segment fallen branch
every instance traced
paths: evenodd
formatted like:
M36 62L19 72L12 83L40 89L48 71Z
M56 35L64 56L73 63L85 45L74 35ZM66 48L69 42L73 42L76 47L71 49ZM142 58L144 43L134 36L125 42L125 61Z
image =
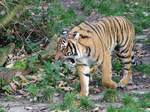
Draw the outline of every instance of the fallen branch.
M23 7L24 0L20 0L19 4L15 7L13 8L15 9L11 10L6 14L8 15L6 15L2 18L0 20L0 30L8 25L14 18L19 12Z

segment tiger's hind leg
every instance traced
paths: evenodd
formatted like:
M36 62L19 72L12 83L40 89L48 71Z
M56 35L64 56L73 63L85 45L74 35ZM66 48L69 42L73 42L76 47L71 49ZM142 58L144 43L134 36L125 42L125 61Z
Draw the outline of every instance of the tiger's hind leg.
M103 86L107 88L112 88L110 89L115 88L117 87L117 84L113 81L112 80L112 68L111 57L110 53L106 53L104 57L104 59L102 65L102 82Z
M132 82L132 75L131 70L132 56L132 48L128 48L127 50L127 47L125 51L124 49L124 52L119 53L118 56L119 57L121 62L123 66L123 78L120 80L119 85L119 86L123 87L124 86L130 82Z

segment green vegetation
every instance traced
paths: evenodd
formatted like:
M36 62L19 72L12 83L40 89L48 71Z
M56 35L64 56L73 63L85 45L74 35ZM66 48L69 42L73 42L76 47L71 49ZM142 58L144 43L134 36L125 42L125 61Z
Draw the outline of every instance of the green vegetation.
M147 45L150 45L150 38L146 39L148 40L136 40L137 43L143 43L143 47L146 48Z
M52 110L60 110L64 111L65 110L69 110L71 112L80 112L79 108L78 110L79 106L80 106L83 108L81 109L85 111L89 109L93 106L93 102L92 101L87 98L89 97L82 97L78 100L80 101L76 100L75 95L75 93L71 92L72 93L68 92L67 92L64 99L62 103L54 105L49 109ZM77 102L80 104L75 103Z
M44 47L50 41L50 37L54 36L58 37L64 29L68 30L74 26L82 22L84 20L77 17L76 13L72 8L68 9L63 8L60 3L56 0L40 0L33 1L25 0L24 2L25 8L24 12L20 18L12 24L5 29L0 32L1 37L3 37L3 41L8 42L3 45L11 42L15 43L17 48L24 47L27 53L36 53L41 50L40 45L44 43ZM94 107L94 102L86 97L81 97L78 101L74 95L80 91L80 84L79 80L70 79L71 74L73 74L70 67L62 63L51 61L53 60L47 61L47 60L43 62L42 68L42 72L40 74L35 72L30 76L26 76L27 82L23 84L22 83L20 78L14 78L14 80L18 81L20 86L19 89L23 89L28 94L28 98L32 101L37 102L53 102L54 93L58 93L60 97L64 98L63 101L58 102L58 104L54 104L49 110L63 110L61 111L69 110L70 112L74 112L87 111ZM108 16L112 15L119 16L125 16L135 25L136 33L141 32L143 28L148 28L150 24L150 12L149 8L150 4L148 0L141 1L121 0L82 0L81 7L84 11L86 15L90 15L94 11L103 15L104 16ZM113 105L107 107L108 112L146 112L144 109L149 107L150 103L150 93L145 94L136 96L128 94L120 97L120 93L118 90L106 89L104 93L104 97L101 103L109 103L107 102L116 103L121 103L123 107L118 108ZM28 62L30 68L34 69L39 63L41 64L40 60L38 55L34 55L25 61L16 61L13 68L21 69L25 69ZM135 66L135 70L141 72L149 74L150 72L150 65L141 65L136 67ZM119 72L123 69L120 61L115 61L113 64L113 68L114 72ZM102 86L102 78L97 75L94 75L93 78L94 85ZM8 92L9 86L4 84L4 82L2 79L1 83L3 86L2 91ZM145 47L150 44L150 39L142 41ZM67 87L72 87L74 90L63 90L60 86ZM7 100L13 100L15 96L11 95L7 95ZM118 83L120 78L116 77L112 79ZM6 0L7 2L15 4L14 0ZM8 8L12 9L14 7L10 4L8 4ZM5 111L0 105L0 112L5 112ZM77 71L74 76L78 75ZM37 65L34 64L37 63Z
M4 100L11 101L9 100L14 100L15 98L15 96L13 95L7 95L6 99Z
M113 70L116 72L118 72L122 70L123 69L121 64L120 61L115 61L113 64Z
M144 98L142 97L150 94L148 92L147 94L141 95L137 97L135 95L125 94L124 98L123 96L121 103L122 101L122 107L118 108L117 108L112 105L108 106L107 111L110 112L148 112L144 109L148 107L149 107L150 104L149 99Z
M0 112L8 112L6 111L5 110L0 108Z
M81 3L81 7L84 11L86 15L88 15L94 10L95 10L99 13L105 15L103 16L108 16L112 15L117 16L124 16L130 20L135 26L135 29L136 33L141 33L142 29L144 28L148 28L150 24L150 12L149 8L150 4L150 1L146 0L141 1L137 0L136 1L128 0L100 0L102 1L96 0L83 0Z
M68 93L70 92L66 93L65 97L62 103L61 104L57 104L51 107L50 110L57 110L55 109L59 110L63 110L61 111L68 110L71 112L80 112L80 111L76 105L75 102L75 94L73 93Z
M141 72L145 73L150 74L150 65L146 64L142 64L144 65L137 66L136 65L135 70Z
M109 107L108 105L107 111L110 112L116 112L116 108L114 106L110 105Z
M47 62L49 61L45 62L44 63L43 67L44 71L42 74L42 76L40 80L35 84L37 85L31 84L30 83L26 85L27 89L27 90L30 94L30 96L31 98L36 97L38 97L39 93L43 94L41 95L43 96L38 99L38 100L44 102L42 101L46 101L48 102L52 100L53 94L55 92L62 92L58 86L60 84L59 80L67 81L67 75L69 75L69 70L71 69L67 66L61 63L55 62L56 63L52 62ZM65 77L61 76L60 73L62 73L62 71L65 75ZM29 78L28 80L30 81L31 79ZM52 87L54 88L56 89L52 89Z
M13 68L24 69L26 68L26 61L21 61L17 60L14 65Z
M80 100L81 105L80 103L80 105L87 110L87 109L91 109L89 108L93 107L93 101L88 99L88 97L81 97Z
M119 95L117 90L111 89L106 89L105 91L103 100L109 102L115 102L119 100Z
M73 9L66 9L62 7L60 3L56 0L47 0L43 2L41 0L33 1L32 0L30 1L25 0L24 7L26 9L22 14L22 15L16 23L8 26L9 32L7 33L2 33L5 31L0 31L0 35L4 38L1 38L7 42L5 43L14 42L15 42L17 47L22 47L20 46L24 45L25 49L28 53L31 53L36 52L40 50L40 47L39 47L41 43L44 44L48 43L49 38L55 35L60 35L64 29L69 29L73 27L74 25L78 24L84 20L79 18L78 18ZM7 0L8 4L8 7L11 6L11 3L15 5L17 3L13 0ZM16 28L15 31L17 32L12 32L13 29L14 31L14 27ZM19 34L17 33L18 31L19 33Z

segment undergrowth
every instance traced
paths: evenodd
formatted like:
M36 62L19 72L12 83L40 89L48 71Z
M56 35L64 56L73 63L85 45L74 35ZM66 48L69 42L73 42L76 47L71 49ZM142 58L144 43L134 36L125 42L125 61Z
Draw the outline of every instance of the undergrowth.
M81 7L84 11L86 15L90 15L93 10L94 10L98 13L102 14L104 16L108 16L112 15L117 16L124 16L130 20L135 26L135 29L136 33L142 33L142 29L150 27L150 8L149 10L150 5L150 1L148 0L144 0L142 1L138 0L134 1L130 0L91 0L82 0L81 5Z

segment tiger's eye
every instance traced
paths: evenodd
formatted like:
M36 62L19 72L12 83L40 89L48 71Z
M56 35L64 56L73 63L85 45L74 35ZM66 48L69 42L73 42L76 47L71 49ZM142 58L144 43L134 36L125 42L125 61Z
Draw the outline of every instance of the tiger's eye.
M70 56L71 54L71 52L67 52L67 56Z

